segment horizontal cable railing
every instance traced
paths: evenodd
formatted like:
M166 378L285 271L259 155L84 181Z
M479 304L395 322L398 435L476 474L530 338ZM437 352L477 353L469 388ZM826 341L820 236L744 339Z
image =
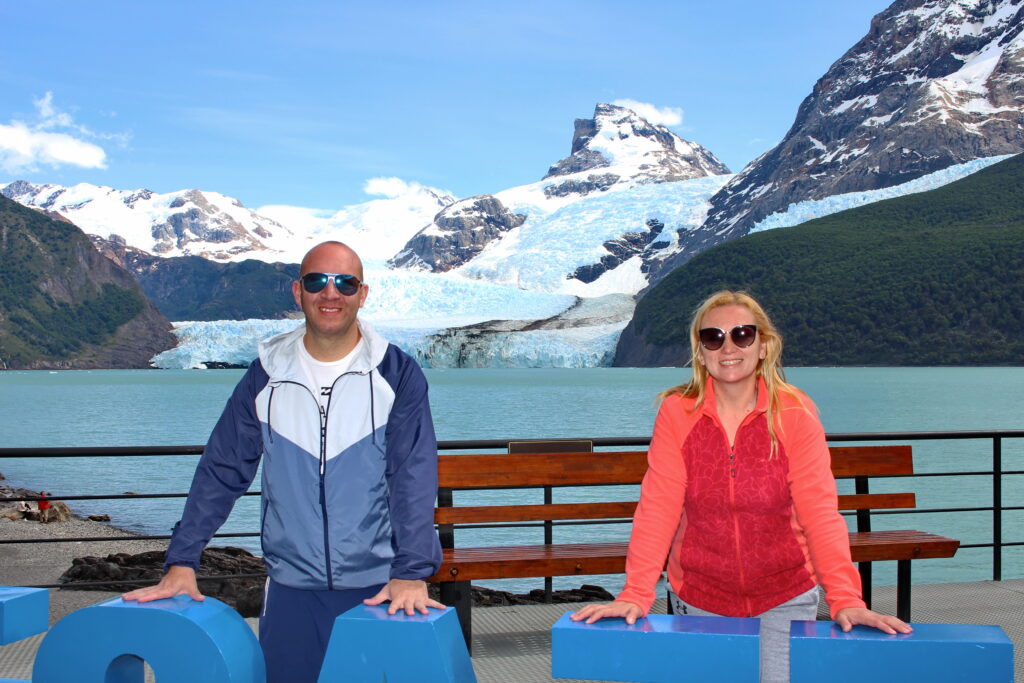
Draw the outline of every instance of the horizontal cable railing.
M911 477L949 477L984 476L992 478L992 506L902 509L898 510L870 511L871 515L989 512L993 514L993 542L961 544L961 548L993 548L993 580L1001 580L1002 547L1024 546L1024 540L1006 541L1002 539L1002 516L1003 512L1024 510L1024 505L1004 505L1002 501L1002 480L1004 476L1024 474L1024 470L1002 470L1002 439L1024 439L1024 430L970 430L966 431L924 431L826 434L829 443L949 440L987 440L992 442L992 469L942 472L926 472L903 475L877 475L871 479ZM164 457L201 456L205 447L201 445L181 446L16 448L0 448L0 459L28 458ZM187 493L57 494L45 496L15 496L0 499L8 502L73 501L178 498L187 497ZM103 536L17 539L0 539L0 544L20 544L154 540L169 540L170 534L128 536ZM484 439L438 441L438 451L493 450L503 452L507 450L509 442L523 439ZM600 437L587 440L596 448L649 446L650 437ZM525 528L544 528L545 522L453 525L455 529ZM613 520L553 521L551 526L570 526L631 523L630 519ZM114 584L151 584L151 579L75 582L74 587L92 587ZM263 578L265 573L198 576L199 581L252 578ZM213 538L248 538L261 536L258 532L216 533ZM70 587L63 583L34 586L44 588ZM261 496L261 491L248 491L242 496ZM842 514L852 516L858 513L851 511Z

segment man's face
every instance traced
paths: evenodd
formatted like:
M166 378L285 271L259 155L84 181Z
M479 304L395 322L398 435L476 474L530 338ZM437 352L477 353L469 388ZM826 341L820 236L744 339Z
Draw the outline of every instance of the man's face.
M368 291L368 287L362 284L354 295L346 296L339 292L332 277L325 288L315 293L306 292L301 283L301 276L312 272L352 274L362 280L363 274L361 264L356 254L343 245L327 243L314 248L304 259L299 280L293 283L293 293L296 303L305 313L307 334L324 341L351 341L351 336L357 333L354 326L358 311L364 304Z

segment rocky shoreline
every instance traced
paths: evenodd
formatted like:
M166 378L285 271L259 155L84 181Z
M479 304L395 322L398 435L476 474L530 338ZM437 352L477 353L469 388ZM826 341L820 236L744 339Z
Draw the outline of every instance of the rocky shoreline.
M137 534L110 524L70 515L65 521L45 523L16 516L17 504L3 500L15 497L38 496L38 492L0 485L0 540L46 539L58 542L48 543L34 542L5 545L0 557L0 585L62 585L51 591L51 622L76 609L108 599L141 584L128 582L143 580L156 583L162 574L163 557L166 543L158 540L132 540ZM230 604L246 617L258 616L262 603L264 578L226 580L210 579L200 583L202 592ZM243 549L230 547L210 547L203 554L200 574L213 577L231 574L263 574L263 560ZM473 606L480 607L536 604L545 603L544 591L538 588L522 595L473 585ZM613 596L600 586L584 585L579 588L553 591L552 602L565 603L611 600ZM61 539L101 537L119 537L112 541L76 540L61 543ZM97 581L125 582L101 587L81 584ZM439 585L430 584L431 597L439 599Z

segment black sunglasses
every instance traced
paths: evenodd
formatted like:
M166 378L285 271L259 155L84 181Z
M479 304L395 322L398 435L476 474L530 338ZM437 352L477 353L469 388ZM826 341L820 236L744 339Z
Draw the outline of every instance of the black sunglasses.
M699 330L699 337L701 345L709 351L719 350L725 343L727 332L719 328L704 328ZM728 333L735 345L741 348L746 348L752 345L756 337L757 325L748 325L738 325L732 328Z
M304 290L308 293L315 294L325 289L330 281L333 279L334 285L340 294L347 296L353 295L358 292L361 285L360 279L354 275L334 273L330 273L311 272L302 276L301 279Z

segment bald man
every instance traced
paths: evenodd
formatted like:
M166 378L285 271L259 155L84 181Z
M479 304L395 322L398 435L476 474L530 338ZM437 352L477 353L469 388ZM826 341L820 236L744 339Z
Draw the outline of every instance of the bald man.
M197 467L181 521L176 524L166 556L165 575L158 585L126 593L124 599L146 601L185 594L202 601L195 578L201 552L255 477L262 456L262 547L269 576L259 630L270 682L316 682L335 617L361 602L373 605L390 601L388 612L423 613L443 605L428 598L425 580L437 571L442 556L432 517L438 478L436 444L423 373L413 359L381 337L357 316L368 295L360 259L349 246L334 241L320 244L306 254L292 292L305 317L304 326L261 342L258 356L236 388L214 430Z

